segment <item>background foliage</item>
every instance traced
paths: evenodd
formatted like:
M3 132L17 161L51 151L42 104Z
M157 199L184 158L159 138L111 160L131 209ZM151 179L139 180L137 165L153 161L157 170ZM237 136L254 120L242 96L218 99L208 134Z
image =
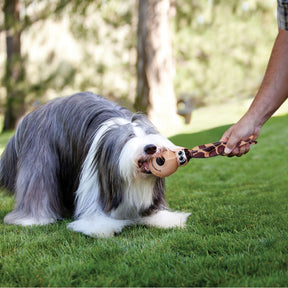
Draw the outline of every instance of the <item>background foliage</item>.
M178 95L182 93L190 93L202 99L206 104L223 102L235 98L241 99L253 96L261 82L277 30L277 25L275 17L275 7L276 1L215 1L177 1L177 12L175 22L174 44L176 59L176 66L175 89Z
M69 94L81 90L91 90L114 99L122 99L122 103L131 108L135 97L136 89L136 47L137 25L137 1L133 0L118 1L114 0L82 1L76 0L32 1L24 1L25 7L20 14L26 25L21 37L26 70L26 77L23 86L29 103L34 103L35 98L46 100L56 96ZM223 1L219 0L202 1L178 0L172 2L171 15L171 27L173 31L173 48L175 63L175 95L197 98L196 105L203 104L219 103L235 98L246 98L254 95L263 75L277 30L275 14L276 1L272 0ZM5 53L0 54L0 77L4 75ZM1 50L5 51L5 33L0 33ZM0 99L2 103L5 96L5 89L0 86ZM4 19L0 14L0 22Z

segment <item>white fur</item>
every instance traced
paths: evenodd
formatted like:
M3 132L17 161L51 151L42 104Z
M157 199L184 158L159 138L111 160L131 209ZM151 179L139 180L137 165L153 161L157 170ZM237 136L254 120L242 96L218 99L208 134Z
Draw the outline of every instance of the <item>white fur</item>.
M76 232L80 232L86 235L93 237L111 237L120 232L127 226L138 224L157 227L166 229L175 227L184 228L188 217L189 217L190 213L174 212L166 210L162 210L152 215L140 218L134 221L130 220L121 220L112 218L103 214L97 213L88 217L87 216L73 222L66 227Z
M184 228L187 221L187 218L192 214L190 213L176 212L165 210L161 210L156 213L146 217L144 217L139 220L139 224L142 224L150 226L154 226L160 228L170 228L177 227Z
M124 227L131 225L133 222L129 220L122 220L114 219L103 214L97 213L90 216L86 216L69 224L68 224L67 228L72 230L76 232L80 232L86 235L93 237L100 237L104 238L114 236L114 234L120 233Z
M9 218L9 213L4 219L4 223L7 224L11 224L24 226L28 226L39 225L39 226L44 225L51 224L55 222L56 222L56 220L52 218L38 218L25 216L25 217L17 219L14 218L10 223Z

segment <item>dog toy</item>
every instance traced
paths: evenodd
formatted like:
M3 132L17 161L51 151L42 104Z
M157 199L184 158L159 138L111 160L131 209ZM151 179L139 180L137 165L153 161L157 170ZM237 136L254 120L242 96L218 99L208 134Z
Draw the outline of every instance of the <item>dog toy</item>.
M191 158L209 158L221 155L224 155L224 150L226 146L227 142L219 141L220 142L211 143L197 146L190 150L186 148L180 148L176 150L167 150L153 158L149 162L149 168L152 174L161 178L166 177L176 172L177 168L185 166L189 162ZM238 147L248 144L252 145L258 142L249 138L247 140L243 140L239 142Z

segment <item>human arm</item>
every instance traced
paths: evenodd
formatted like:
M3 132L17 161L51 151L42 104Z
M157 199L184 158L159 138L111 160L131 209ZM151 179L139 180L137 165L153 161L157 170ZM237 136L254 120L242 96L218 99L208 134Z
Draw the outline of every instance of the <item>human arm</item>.
M225 153L230 156L241 156L250 150L250 144L243 145L240 148L236 145L242 140L244 140L250 137L254 140L258 137L262 127L266 122L288 97L288 31L279 28L279 32L274 44L264 78L257 94L248 110L242 118L235 124L228 129L222 136L221 141L227 141L227 148L225 149Z

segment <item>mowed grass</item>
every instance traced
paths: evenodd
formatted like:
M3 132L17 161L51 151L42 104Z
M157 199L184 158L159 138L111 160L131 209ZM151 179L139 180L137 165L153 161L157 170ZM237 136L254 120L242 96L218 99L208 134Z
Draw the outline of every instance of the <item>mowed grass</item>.
M167 178L167 199L172 209L191 212L186 229L173 229L165 230L137 226L127 228L118 236L108 239L94 239L67 230L66 225L72 220L66 219L53 225L27 228L4 225L2 219L13 208L13 198L5 193L0 193L0 286L167 286L288 286L288 163L288 144L287 131L288 115L271 119L263 128L258 144L253 147L251 152L240 158L217 157L209 159L192 159L186 167L179 168L178 172ZM217 141L228 126L194 134L178 135L171 138L176 144L191 148L197 145ZM9 135L0 136L0 145L4 145Z

